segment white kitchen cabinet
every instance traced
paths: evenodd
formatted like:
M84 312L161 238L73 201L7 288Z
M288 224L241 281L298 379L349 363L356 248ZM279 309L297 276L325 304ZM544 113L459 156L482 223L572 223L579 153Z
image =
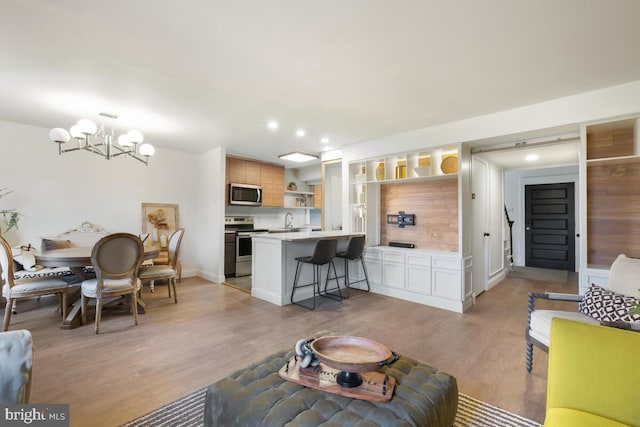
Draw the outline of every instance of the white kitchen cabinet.
M455 299L460 300L461 296L460 284L461 280L461 275L460 271L451 270L436 268L432 268L432 290L433 296L455 300Z
M379 251L373 251L365 250L363 256L363 260L367 269L367 273L369 281L371 286L376 285L381 285L382 281L382 253ZM363 278L362 276L357 279Z
M415 292L427 295L431 295L431 284L432 280L431 273L431 256L419 256L411 254L407 254L406 259L406 289L409 291Z
M367 247L364 257L367 266L372 292L378 293L419 303L458 312L464 312L464 306L460 284L462 280L462 260L453 254L415 249L400 248L384 246Z
M405 289L405 263L404 254L398 253L383 252L382 284L383 286L400 289Z

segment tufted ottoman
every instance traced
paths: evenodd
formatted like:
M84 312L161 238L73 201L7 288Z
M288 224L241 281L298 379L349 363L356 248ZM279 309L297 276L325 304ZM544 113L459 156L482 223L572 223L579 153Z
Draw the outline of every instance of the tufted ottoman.
M208 387L205 398L204 425L210 427L244 426L248 427L319 426L331 427L346 426L368 427L379 426L433 426L452 427L455 418L458 400L457 382L453 376L402 355L396 363L380 370L396 378L396 387L392 400L382 403L354 399L309 388L280 378L277 372L294 353L290 351L273 354L263 360L236 372Z

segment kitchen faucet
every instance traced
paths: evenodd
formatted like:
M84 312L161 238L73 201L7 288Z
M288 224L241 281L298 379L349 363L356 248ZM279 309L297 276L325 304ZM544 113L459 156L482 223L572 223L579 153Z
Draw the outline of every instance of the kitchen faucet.
M287 212L285 216L285 228L293 228L293 215L291 212Z

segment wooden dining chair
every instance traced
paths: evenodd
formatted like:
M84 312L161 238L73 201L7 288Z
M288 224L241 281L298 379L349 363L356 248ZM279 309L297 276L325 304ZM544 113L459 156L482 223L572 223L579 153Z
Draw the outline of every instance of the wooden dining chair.
M142 266L138 276L143 283L150 282L152 283L157 280L168 280L168 289L169 297L171 297L171 292L173 288L173 291L174 302L177 303L176 282L179 276L178 264L179 260L179 252L184 232L184 228L179 228L169 237L168 246L168 251L169 265L162 265Z
M0 283L2 283L2 294L6 301L6 305L3 326L3 331L7 331L11 320L14 302L19 300L47 295L58 295L60 310L63 320L67 315L67 311L70 304L69 299L70 292L74 287L77 289L78 284L69 284L59 276L29 279L14 280L14 268L11 248L8 242L0 235Z
M137 236L127 233L114 233L99 240L93 248L91 258L92 264L96 274L96 278L83 281L81 287L82 300L81 302L82 324L86 324L86 317L88 301L91 297L96 300L95 317L95 334L99 333L102 310L104 306L104 298L123 296L129 295L130 301L130 308L134 315L135 325L138 325L137 294L140 287L140 282L137 278L140 266L144 257L144 250L142 242Z

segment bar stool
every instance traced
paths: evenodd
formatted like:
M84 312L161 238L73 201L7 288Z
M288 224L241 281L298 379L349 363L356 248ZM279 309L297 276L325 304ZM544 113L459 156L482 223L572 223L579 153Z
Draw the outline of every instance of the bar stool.
M366 292L370 292L370 287L366 268L362 256L365 244L365 240L364 236L356 236L350 238L347 247L346 251L341 251L336 254L336 258L344 258L344 276L339 277L344 277L345 289L347 294L346 298L350 297L350 288L352 284L363 282L366 282L367 287ZM365 277L364 279L351 282L349 276L349 260L359 260L360 260Z
M294 283L291 295L291 303L302 307L311 310L315 309L315 299L317 295L337 300L342 300L342 296L333 259L336 253L337 247L337 240L333 239L322 239L317 241L314 250L313 255L304 257L296 257L297 263ZM301 301L294 301L294 296L297 289L303 288L313 286L313 306L302 305ZM314 266L313 275L313 282L302 285L298 284L302 264L310 264ZM321 277L320 270L322 266L329 264L323 292L320 288L320 281ZM336 288L331 289L327 289L329 280L336 280ZM330 278L331 267L333 267L334 273L334 278ZM337 291L337 295L329 292Z

